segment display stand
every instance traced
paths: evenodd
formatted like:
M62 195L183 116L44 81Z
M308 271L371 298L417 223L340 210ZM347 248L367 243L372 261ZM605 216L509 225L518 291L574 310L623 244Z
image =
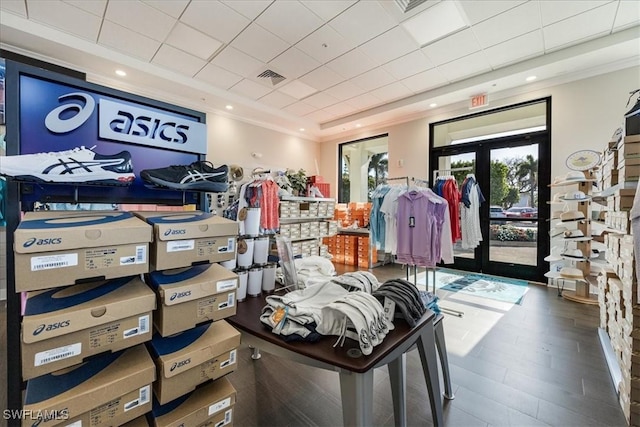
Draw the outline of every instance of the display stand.
M586 254L586 259L575 261L576 266L583 274L585 280L574 280L576 289L575 291L563 290L561 294L565 299L583 304L598 305L598 300L597 295L590 292L591 283L589 280L591 273L591 263L589 259L591 252L591 239L584 241L576 241L576 247L584 254ZM591 226L591 199L583 201L571 201L567 200L567 203L577 203L578 205L576 210L582 213L585 219L577 222L577 230L580 230L584 236L591 237L592 233ZM577 191L581 191L589 198L591 197L594 177L594 172L592 169L584 171L585 177L588 181L579 181L567 183L551 184L550 187L556 187L577 186Z
M59 99L55 91L76 92L98 101L113 102L121 100L131 106L136 105L149 111L161 111L165 118L172 117L199 124L205 124L206 114L119 91L11 61L6 61L6 105L7 141L6 155L10 156L41 151L52 151L51 147L59 146L59 150L67 149L64 144L72 144L73 137L68 134L74 132L75 138L91 146L98 136L97 130L92 130L91 126L97 127L101 118L96 110L86 119L88 123L59 135L52 132L40 140L34 137L35 128L44 129L44 116L31 117L31 113L42 114L26 107L24 99L34 99L45 108L50 99L57 103ZM186 193L172 190L154 191L146 190L140 181L127 187L90 186L90 190L82 191L86 186L18 182L8 178L6 185L6 258L7 280L6 347L10 352L7 362L7 413L20 414L23 408L24 384L22 377L21 346L21 296L16 290L14 244L14 234L21 220L21 212L33 209L34 201L88 203L98 203L185 204L189 195L188 203L206 210L205 193L190 192ZM145 152L151 161L170 157L172 163L164 165L206 160L206 140L197 142L204 149L198 150L187 144L182 146L170 145L164 140L150 147L148 141L140 142L129 140L131 149L138 154ZM25 79L32 82L29 90L36 91L35 86L44 88L40 94L30 93L22 86ZM99 139L100 143L116 150L119 143L109 139ZM21 426L24 421L17 416L6 421L9 426ZM23 135L24 126L30 127L30 138ZM90 132L93 139L88 138L82 132ZM36 144L49 144L46 150ZM139 164L143 165L146 161L141 158ZM51 110L58 105L52 103ZM127 141L124 135L120 141ZM107 114L101 109L100 114Z

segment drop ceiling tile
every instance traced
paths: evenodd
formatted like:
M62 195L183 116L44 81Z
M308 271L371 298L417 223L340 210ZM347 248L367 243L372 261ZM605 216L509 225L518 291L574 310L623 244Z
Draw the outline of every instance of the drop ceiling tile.
M546 51L583 41L586 39L593 38L606 34L610 31L615 15L617 7L617 3L610 3L608 4L545 27L543 27L545 47Z
M325 65L346 79L352 78L377 66L374 61L357 48L333 60Z
M348 40L328 25L325 25L299 42L296 46L301 49L309 55L319 61L325 63L343 54L356 47L355 43Z
M301 2L303 4L321 18L325 21L329 21L349 7L357 1L355 0L342 1L340 0L305 0Z
M144 2L174 18L178 19L182 14L189 3L189 0L143 0Z
M404 55L416 50L420 47L415 40L401 27L397 26L362 45L359 49L364 53L375 61L380 65L384 64Z
M426 57L421 50L416 50L385 65L384 67L397 79L403 79L435 67L431 60Z
M296 99L288 95L282 93L278 91L274 91L259 99L260 103L261 102L276 108L281 109L296 102Z
M640 6L636 0L621 0L619 5L614 24L614 30L619 30L623 28L632 26L640 24Z
M379 67L364 73L352 79L350 81L360 87L366 91L370 91L386 85L396 81L394 77L382 67Z
M57 0L51 0L49 1L28 1L28 5L29 19L49 25L63 31L95 42L97 39L101 23L101 19L92 14L70 5Z
M324 91L326 93L340 100L345 100L363 94L365 90L357 86L349 80L339 84Z
M246 17L251 20L253 20L261 14L274 0L245 0L241 1L235 0L227 0L221 2L223 3Z
M357 110L361 110L365 109L381 104L381 100L374 96L368 93L363 94L345 101L346 104L353 106Z
M251 22L247 18L224 4L217 1L192 1L179 20L205 33L218 40L228 43L238 35Z
M542 25L546 26L584 12L611 2L611 0L602 1L592 0L556 0L552 2L542 1L539 2L541 11Z
M191 77L200 71L206 64L206 62L194 56L166 44L163 44L153 58L152 62Z
M9 12L25 17L27 16L26 9L25 0L4 0L0 2L0 10Z
M542 30L536 30L529 33L488 48L484 50L485 57L494 69L512 63L531 57L544 54L544 47Z
M243 77L235 74L213 64L207 64L194 78L226 90L241 81Z
M509 0L484 0L482 1L462 1L460 3L471 25L473 25L511 9L526 2L528 0L519 0L515 1Z
M332 70L325 66L322 66L299 78L299 80L321 91L338 84L345 80L339 75Z
M302 117L313 112L317 110L317 109L303 102L296 102L296 103L288 106L284 108L284 110L294 115Z
M65 2L70 4L92 14L102 18L104 15L107 3L107 0L65 0Z
M251 99L256 100L268 94L271 90L262 85L261 85L250 80L244 79L232 87L230 91L247 97Z
M402 80L402 83L413 92L418 93L446 84L448 81L439 70L434 68L409 77Z
M473 26L473 30L482 47L485 48L540 28L540 10L537 2L532 1L518 6L503 13Z
M457 6L457 2L448 1L446 2L440 2L424 10L401 23L402 26L420 46L426 45L458 31L468 26L466 19L461 9Z
M270 62L269 65L274 65L284 72L284 76L290 79L294 79L299 77L320 66L321 63L307 55L302 51L294 47L292 47Z
M329 24L333 28L345 37L357 45L361 44L381 34L395 26L395 22L387 13L379 3L374 1L362 1L357 3L333 19Z
M208 60L223 44L209 36L182 23L178 22L169 35L165 42L170 45L200 58L204 60Z
M369 93L384 102L388 102L407 97L412 95L413 91L406 87L403 83L399 82L396 82L374 90Z
M262 68L267 68L266 64L230 46L226 46L211 62L213 64L244 77L255 77Z
M335 116L326 111L322 110L318 110L314 112L306 115L305 117L319 124L323 123L330 120L330 119Z
M104 20L98 41L99 44L110 47L125 53L142 59L148 62L152 59L162 43L111 22Z
M259 16L256 21L259 25L282 39L292 45L296 43L321 26L323 22L321 19L300 3L296 1L276 1Z
M491 70L491 66L490 65L485 57L483 52L478 52L440 66L437 69L452 82L473 76Z
M474 34L472 29L466 29L442 39L422 48L423 53L437 66L468 55L481 50L481 48Z
M255 23L251 23L232 43L232 46L262 61L267 63L289 48L289 44L279 38Z
M310 96L304 99L304 102L316 108L321 109L337 103L340 101L338 99L326 93L321 92Z
M279 88L280 91L297 99L301 99L311 95L317 92L316 89L298 80L294 80Z
M329 114L333 117L343 117L356 112L356 108L346 103L340 103L333 105L322 110Z
M174 25L176 20L168 15L146 4L139 1L112 1L108 3L105 18L106 19L156 40L163 42Z

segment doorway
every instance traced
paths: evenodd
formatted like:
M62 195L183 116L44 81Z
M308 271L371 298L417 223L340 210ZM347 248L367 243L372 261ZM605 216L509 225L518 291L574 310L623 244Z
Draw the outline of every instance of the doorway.
M550 135L550 98L539 101L487 112L450 121L432 124L430 128L431 141L430 176L448 175L457 181L459 188L467 176L473 174L485 199L479 208L480 224L483 239L476 248L463 247L461 241L454 244L455 262L453 268L483 273L544 282L544 273L549 269L543 259L549 252L548 224L549 212L549 185L551 176ZM438 133L448 136L448 144L438 144ZM446 126L448 132L444 132L438 126Z

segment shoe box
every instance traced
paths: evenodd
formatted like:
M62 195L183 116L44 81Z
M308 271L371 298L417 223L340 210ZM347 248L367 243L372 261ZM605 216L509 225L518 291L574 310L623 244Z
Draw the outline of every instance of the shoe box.
M103 354L75 367L38 377L27 382L24 400L24 409L27 414L42 416L36 422L28 417L23 421L23 425L53 426L62 424L66 426L116 426L132 420L150 411L152 407L152 384L155 378L155 366L144 345L139 345L119 352Z
M22 342L21 346L23 375L23 379L29 379L80 363L87 357L108 351L117 351L152 339L152 313L156 305L156 294L137 276L116 279L28 293L22 325Z
M154 289L158 296L158 307L154 315L154 324L160 335L165 337L192 328L201 323L212 320L216 321L236 314L236 290L238 286L238 275L218 264L207 264L186 268L158 271L154 271L147 275L147 282Z
M101 211L40 211L26 213L14 234L16 292L36 290L75 284L79 281L107 279L141 274L149 271L148 260L149 243L152 239L152 227L129 212Z
M237 366L237 349L240 344L240 333L223 320L202 325L184 332L164 338L156 334L153 339L148 345L157 367L157 379L154 385L154 394L159 403L163 405L194 390L200 384L212 379L217 379L235 370Z
M120 427L148 427L150 426L146 416L141 416L137 418L124 424Z
M225 376L198 388L193 392L162 406L154 399L151 419L152 417L154 427L172 427L187 426L198 427L211 426L220 427L233 425L233 411L236 400L236 391Z
M151 248L151 265L154 270L161 270L192 266L199 263L209 263L220 262L234 259L236 250L236 238L238 234L238 224L234 221L198 211L188 212L136 212L135 214L153 226L153 242Z

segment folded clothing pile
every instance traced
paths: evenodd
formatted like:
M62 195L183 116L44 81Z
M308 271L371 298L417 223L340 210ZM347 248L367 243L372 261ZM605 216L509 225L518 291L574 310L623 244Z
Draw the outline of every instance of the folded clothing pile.
M389 314L391 318L396 317L404 318L411 327L415 326L417 322L427 310L419 290L411 283L402 279L394 279L386 282L371 294L377 299L389 310L389 305L385 303L385 299L393 302L392 306L394 309Z

